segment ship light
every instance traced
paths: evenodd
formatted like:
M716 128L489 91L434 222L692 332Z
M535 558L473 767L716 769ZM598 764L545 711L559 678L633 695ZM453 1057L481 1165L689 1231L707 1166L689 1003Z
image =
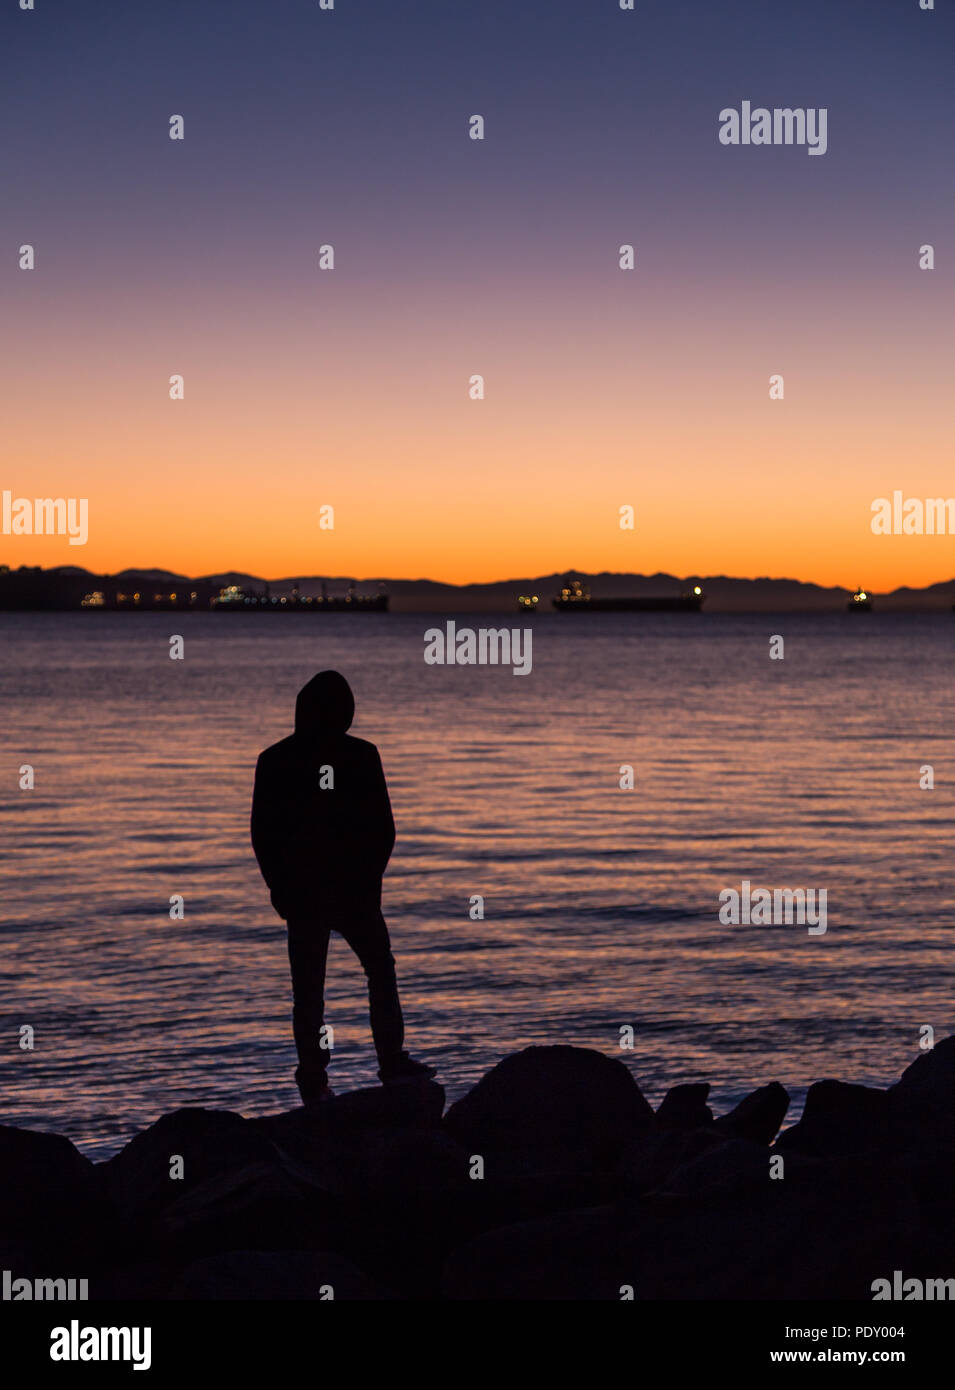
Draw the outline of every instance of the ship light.
M701 586L694 586L693 593L699 596L702 592Z

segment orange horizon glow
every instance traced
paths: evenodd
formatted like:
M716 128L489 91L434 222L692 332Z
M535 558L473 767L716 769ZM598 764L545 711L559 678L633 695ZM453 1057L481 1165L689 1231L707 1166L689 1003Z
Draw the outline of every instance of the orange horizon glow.
M158 567L191 576L234 571L275 578L324 575L482 583L567 571L786 578L877 592L947 581L955 572L953 536L873 536L871 502L900 488L907 498L953 495L948 426L940 405L947 392L945 343L926 332L918 304L898 288L875 308L856 288L840 334L817 335L832 286L786 284L776 292L777 324L767 326L761 299L742 281L730 287L734 314L725 314L726 285L635 287L617 271L560 298L545 285L499 287L450 322L441 289L310 284L298 305L262 293L236 301L216 288L196 327L187 291L151 292L148 335L123 295L107 293L88 316L86 337L78 346L65 327L77 306L18 285L20 335L4 366L10 406L0 486L18 496L87 497L90 541L71 547L64 538L0 536L0 564L79 565L96 573ZM485 377L486 399L468 399L468 380L477 371ZM785 400L769 400L769 375L784 374ZM319 507L335 506L335 531L319 529ZM185 399L168 399L171 373L185 378ZM635 530L620 530L619 508L635 507ZM880 339L877 320L894 324L888 344Z
M357 558L350 564L345 548L337 549L338 559L333 558L331 546L324 553L327 563L316 565L317 554L300 556L300 564L288 553L283 564L244 563L242 557L219 558L215 549L191 562L172 547L158 558L147 553L146 559L107 553L107 559L93 559L93 544L67 549L64 538L23 538L0 552L0 563L10 566L74 566L104 577L126 571L166 571L192 579L237 572L271 583L294 579L354 579L360 584L390 580L429 581L457 587L513 582L517 584L564 573L638 575L666 574L682 580L691 578L796 581L852 591L861 583L871 594L884 594L903 587L918 589L955 581L955 563L934 564L929 555L923 564L915 564L907 550L904 560L880 565L863 558L797 573L783 568L735 569L706 562L705 550L698 551L698 565L657 562L627 564L620 546L612 559L606 549L591 556L586 547L578 545L576 553L551 559L529 555L522 570L514 563L494 569L490 564L475 570L449 560L445 569L429 569L419 563L402 566L400 560L374 568ZM934 538L910 537L905 541L920 543Z

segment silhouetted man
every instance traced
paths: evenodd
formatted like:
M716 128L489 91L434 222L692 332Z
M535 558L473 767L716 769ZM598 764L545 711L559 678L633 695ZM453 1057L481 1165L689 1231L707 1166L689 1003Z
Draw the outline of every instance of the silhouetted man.
M330 933L336 930L355 952L367 976L371 1024L381 1080L388 1083L434 1075L434 1069L414 1060L403 1050L403 1022L388 931L381 910L382 878L394 845L395 829L385 778L376 746L347 734L354 715L354 699L347 681L336 671L322 671L304 686L296 698L295 733L261 752L256 769L251 822L253 848L277 913L287 921L293 996L293 1030L299 1061L295 1077L305 1105L332 1095L327 1083L328 1049L322 1046L325 971Z

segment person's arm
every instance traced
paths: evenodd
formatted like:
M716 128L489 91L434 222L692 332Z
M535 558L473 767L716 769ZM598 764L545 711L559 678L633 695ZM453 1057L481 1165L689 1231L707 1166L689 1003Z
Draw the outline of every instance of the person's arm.
M281 861L280 852L282 841L281 815L282 811L281 801L277 793L274 774L260 756L256 766L251 815L251 836L253 849L264 879L273 895L276 889Z
M380 867L379 873L383 876L394 847L396 836L395 825L386 781L380 757L376 748L373 778L371 815L370 819L373 842Z

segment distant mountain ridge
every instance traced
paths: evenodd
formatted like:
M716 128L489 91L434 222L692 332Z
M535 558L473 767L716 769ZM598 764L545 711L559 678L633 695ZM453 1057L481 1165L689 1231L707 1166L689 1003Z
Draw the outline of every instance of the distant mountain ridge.
M359 592L375 592L383 583L391 596L391 612L516 612L518 594L539 594L541 610L550 610L550 599L571 579L580 579L595 596L636 596L674 594L700 583L706 595L705 612L787 612L833 610L844 607L851 589L783 578L739 578L722 575L692 575L681 577L665 573L651 575L571 570L547 575L461 585L426 579L391 579L387 577L309 576L268 579L236 571L193 577L158 568L125 570L106 577L72 565L33 572L53 581L58 576L74 585L83 580L92 590L100 580L121 579L128 584L169 583L227 585L263 589L267 584L273 594L289 593L296 583L305 595L319 595L324 582L328 594L342 594L354 583ZM950 609L955 602L955 578L922 588L901 587L887 594L872 593L877 611Z

